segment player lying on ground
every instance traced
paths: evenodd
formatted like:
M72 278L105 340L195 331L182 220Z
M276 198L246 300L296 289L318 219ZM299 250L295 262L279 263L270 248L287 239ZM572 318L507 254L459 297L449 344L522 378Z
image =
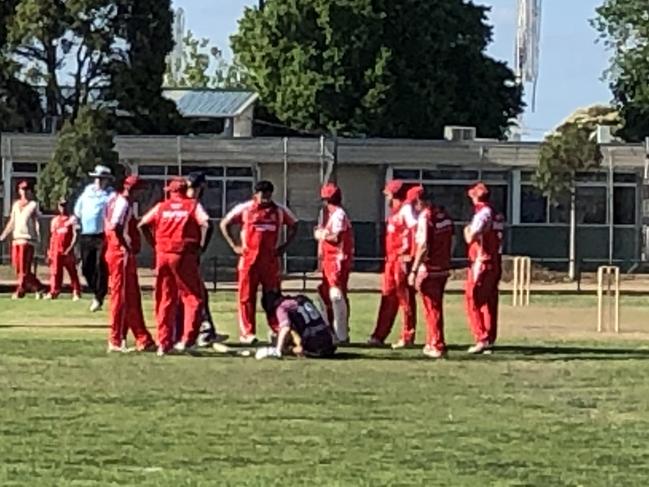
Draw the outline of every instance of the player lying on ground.
M287 353L299 356L314 358L322 358L331 357L336 349L332 330L321 313L310 299L304 295L290 296L283 296L279 293L267 293L263 298L263 306L266 311L276 316L279 328L275 346L260 348L256 354L256 359L271 358L280 358Z

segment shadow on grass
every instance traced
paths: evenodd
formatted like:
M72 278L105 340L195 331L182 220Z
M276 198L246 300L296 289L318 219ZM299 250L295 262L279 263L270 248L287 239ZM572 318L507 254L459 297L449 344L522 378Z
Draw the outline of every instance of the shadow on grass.
M493 352L489 354L471 355L466 352L468 345L449 345L448 350L448 360L492 360L505 361L509 360L571 361L581 360L586 361L594 361L607 360L611 361L634 360L649 360L649 349L633 348L621 348L566 345L506 345L494 347ZM364 344L351 344L343 350L358 348L375 350L377 354L354 354L368 360L382 360L411 361L416 360L433 361L421 354L421 347L414 347L393 351L387 347L372 347Z
M108 324L98 324L58 325L50 324L52 325L24 324L13 324L9 325L1 324L0 329L36 329L43 330L41 329L54 330L70 330L93 329L108 329Z

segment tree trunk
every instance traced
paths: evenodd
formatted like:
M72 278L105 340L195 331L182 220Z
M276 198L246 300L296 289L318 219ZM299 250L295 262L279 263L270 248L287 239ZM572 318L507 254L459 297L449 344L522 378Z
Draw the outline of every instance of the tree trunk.
M576 214L576 191L573 187L571 191L570 200L570 224L569 247L569 279L573 282L576 278L576 235L577 231Z

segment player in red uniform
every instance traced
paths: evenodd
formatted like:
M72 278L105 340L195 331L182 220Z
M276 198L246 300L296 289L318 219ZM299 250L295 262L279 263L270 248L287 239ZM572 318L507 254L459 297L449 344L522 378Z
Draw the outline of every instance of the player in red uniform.
M443 305L444 291L449 275L453 242L453 222L444 210L426 202L424 198L424 191L422 187L415 187L409 191L408 196L419 215L415 239L416 251L412 269L408 279L410 285L414 285L421 295L427 326L426 344L422 352L427 356L433 358L443 358L446 353L446 345L444 335L444 322Z
M297 218L289 209L273 201L274 185L269 181L259 181L255 187L255 193L250 201L235 206L222 220L220 224L221 232L235 254L240 256L238 267L238 306L240 342L246 344L256 343L256 311L257 289L261 283L263 293L280 291L281 279L279 258L297 234ZM277 329L277 320L271 312L266 311L269 326L274 333ZM240 244L236 244L230 230L233 225L240 225ZM287 227L286 238L284 244L279 244L282 227Z
M66 270L70 278L71 287L74 301L78 301L81 296L81 286L77 270L76 259L74 253L74 249L78 236L75 219L70 215L67 209L68 202L63 198L58 204L58 208L59 214L52 219L50 227L50 243L48 253L48 260L50 268L50 292L46 295L45 299L57 299L61 291L63 279L63 271Z
M387 183L384 192L390 209L386 222L385 251L385 264L382 279L382 294L376 326L368 342L372 345L382 345L392 329L399 307L403 313L403 322L401 335L399 341L393 344L393 348L401 348L412 345L415 339L416 321L416 304L415 291L407 282L414 252L413 245L413 237L417 222L412 205L407 201L406 187L402 181L392 180Z
M465 301L467 317L475 343L468 351L473 354L482 353L490 349L495 337L497 323L498 283L500 276L499 256L501 243L498 232L494 227L495 214L489 202L489 190L484 183L479 182L469 189L468 195L474 206L474 215L471 222L464 230L464 237L468 247L468 257L470 265L468 270L465 291Z
M348 284L354 253L354 244L353 229L346 212L342 207L342 193L339 187L333 183L327 183L321 189L321 198L324 204L323 215L323 223L315 229L314 236L317 242L322 266L322 284L317 288L328 319L339 343L349 343L349 315Z
M142 180L133 175L124 179L122 192L111 195L106 208L104 228L106 241L106 251L105 256L109 277L110 299L108 352L126 352L126 336L129 328L135 337L136 351L155 350L155 343L146 327L144 319L138 278L136 257L141 248L141 238L133 212L132 206L136 190L142 185Z
M187 183L184 179L174 178L167 187L169 198L155 206L141 220L140 227L144 229L148 240L154 244L156 252L156 264L155 305L158 336L158 355L163 356L173 348L182 353L194 344L198 334L203 306L203 283L200 275L199 256L204 246L209 224L209 216L198 201L187 196ZM183 334L180 340L174 345L174 328L179 300L182 302L184 315Z

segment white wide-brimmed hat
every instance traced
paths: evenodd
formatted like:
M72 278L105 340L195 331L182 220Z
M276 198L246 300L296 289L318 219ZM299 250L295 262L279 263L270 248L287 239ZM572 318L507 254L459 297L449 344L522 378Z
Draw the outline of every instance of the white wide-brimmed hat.
M114 179L111 171L109 167L101 165L97 165L92 172L89 173L89 176L96 178Z

